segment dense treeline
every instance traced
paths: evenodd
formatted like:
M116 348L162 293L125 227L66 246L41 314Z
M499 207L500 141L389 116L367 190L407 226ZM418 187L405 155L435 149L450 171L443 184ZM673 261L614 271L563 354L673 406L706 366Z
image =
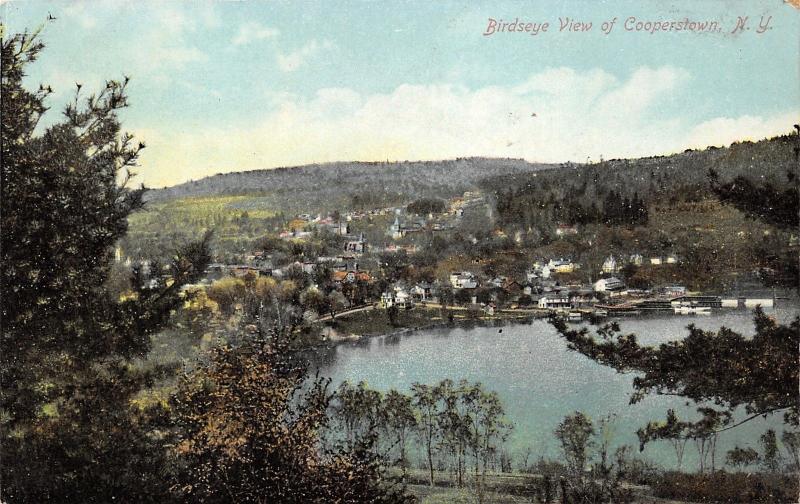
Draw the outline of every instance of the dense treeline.
M486 178L484 188L495 196L501 221L506 224L517 224L527 228L542 222L561 222L571 224L601 223L612 224L647 224L647 207L699 201L715 197L709 182L709 171L713 170L723 182L738 177L750 177L757 171L761 183L766 182L778 187L786 184L785 174L796 170L794 153L797 135L784 135L754 143L746 141L723 148L710 147L702 151L689 150L680 154L634 159L606 161L590 165L563 164L557 168L538 171L532 174Z
M444 200L437 198L423 198L414 201L407 206L407 212L419 215L424 215L432 213L443 213L447 207L446 203Z
M142 207L142 192L118 183L135 164L143 146L121 131L117 113L127 105L125 90L129 80L109 81L97 95L82 95L79 88L62 119L37 134L34 127L46 112L45 100L52 90L43 86L33 93L22 87L26 66L35 60L43 48L35 33L4 37L2 44L2 266L2 337L0 351L0 390L3 502L110 502L116 497L141 502L156 502L169 493L170 481L161 474L169 456L157 434L163 426L163 408L158 405L142 409L131 404L138 393L173 371L167 366L155 365L145 371L130 364L150 351L151 336L165 327L171 312L181 304L180 287L199 278L208 262L207 239L179 248L166 268L171 282L160 278L145 287L137 270L130 275L131 293L123 300L107 289L112 246L127 230L127 215Z
M506 191L501 190L496 193L496 206L501 218L505 224L533 223L541 220L541 214L546 214L546 221L570 225L600 224L615 225L646 225L648 221L648 204L635 192L631 198L613 189L609 190L599 203L586 194L598 195L597 190L589 192L586 185L569 189L563 198L559 199L552 196L530 207L527 192L510 189Z

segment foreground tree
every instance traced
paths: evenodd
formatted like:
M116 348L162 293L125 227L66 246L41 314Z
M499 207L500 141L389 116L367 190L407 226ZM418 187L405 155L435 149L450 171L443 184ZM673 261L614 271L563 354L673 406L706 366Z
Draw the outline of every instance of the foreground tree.
M640 440L640 450L643 450L645 443L655 440L664 440L669 442L675 453L678 472L682 469L684 452L687 443L689 439L686 435L686 430L690 427L687 423L679 420L673 409L668 409L666 421L662 422L649 422L646 427L638 430L637 434Z
M472 452L476 491L479 502L485 502L486 496L486 475L489 463L495 459L502 445L506 441L512 430L512 424L506 420L503 406L496 392L485 390L480 382L471 384L465 380L461 380L458 385L458 401L463 404L464 418L464 427L456 432L466 431L466 444ZM461 433L459 437L465 437Z
M419 419L417 423L417 435L418 441L423 450L428 471L429 481L429 486L434 487L434 454L436 446L440 439L440 431L438 427L439 418L438 401L439 392L435 386L418 383L413 383L411 387L413 399L413 406L419 413Z
M800 471L800 432L794 431L784 431L781 437L781 440L791 465L790 469L794 471Z
M780 464L781 458L777 443L777 437L775 431L772 429L768 429L760 436L759 441L763 451L761 459L765 470L773 473L778 471Z
M590 450L594 445L594 439L595 431L593 421L582 412L577 412L567 416L558 426L554 432L561 445L568 472L574 478L579 480L583 478L590 455Z
M355 386L351 385L348 381L343 381L338 388L331 404L332 416L336 419L339 426L337 430L342 434L348 445L352 445L365 436L373 432L379 425L384 409L382 394L376 390L368 388L366 382L362 381Z
M183 378L174 402L176 413L176 451L182 468L176 489L189 498L200 502L283 503L330 502L351 503L374 502L407 502L412 500L392 483L383 481L378 459L371 446L375 438L367 437L350 443L344 450L323 451L319 435L328 423L327 409L331 398L327 391L327 381L316 379L308 382L305 366L294 357L289 341L274 337L272 341L253 340L237 348L219 347L211 352L209 365Z
M610 415L599 420L597 426L584 412L576 411L563 419L554 432L561 446L566 468L565 476L560 479L562 503L626 503L632 500L632 493L622 485L626 462L627 446L620 447L615 454L615 461L611 461L609 450L613 432L614 416ZM550 482L545 482L544 494L549 494ZM588 472L590 462L593 458L597 460ZM544 502L550 501L546 496Z
M407 447L410 436L417 425L417 418L412 403L412 398L395 390L390 390L386 394L383 404L383 411L381 425L386 435L386 441L396 448L398 455L392 461L400 465L404 480L409 466Z
M787 424L797 425L800 403L797 392L798 374L800 367L800 318L785 326L777 323L757 307L754 314L755 334L751 339L724 327L716 331L704 331L690 324L687 338L662 344L657 347L641 345L634 334L622 334L618 323L603 324L592 336L588 328L572 329L562 320L552 319L551 323L568 342L568 347L620 372L638 374L633 381L632 403L636 403L650 393L682 396L698 403L711 402L720 409L718 414L703 411L703 422L712 417L725 420L709 430L708 435L735 427L752 419L781 412ZM640 437L643 442L671 436L676 428L692 432L691 439L699 439L700 424L675 426L676 419L668 418L663 431L659 433L657 426L649 426L650 434ZM728 417L739 407L743 407L748 416L734 424Z
M699 403L713 403L715 407L698 407L701 419L694 422L680 421L671 409L665 422L651 422L638 432L642 450L649 441L664 439L672 443L680 466L686 442L691 440L698 450L699 470L703 472L710 456L710 469L714 474L716 441L719 433L759 417L781 412L786 423L796 426L798 421L798 342L800 336L797 318L790 325L781 325L765 315L761 309L756 309L754 317L756 333L752 338L743 336L723 327L716 331L702 331L690 325L688 338L662 344L657 347L639 345L635 334L622 335L616 323L599 327L596 338L585 328L578 330L570 329L561 320L552 322L569 343L570 348L620 372L637 372L633 382L634 391L630 402L635 403L650 393L682 396ZM773 435L761 438L769 442L770 450L764 449L765 453L778 454ZM747 415L734 424L734 412L741 407ZM735 465L744 464L738 452L728 462ZM777 471L778 462L763 465L770 471Z
M158 406L147 409L131 407L133 396L171 370L155 365L144 371L132 364L149 353L151 336L166 324L171 311L183 302L179 289L202 273L208 260L207 240L186 246L147 283L141 270L130 281L133 292L122 301L106 287L114 244L126 233L128 215L142 206L143 189L130 189L127 184L143 145L121 131L117 112L128 105L125 91L128 80L107 82L99 93L85 97L79 88L60 122L36 129L46 112L45 98L52 92L48 86L31 92L22 86L26 66L35 61L43 47L34 33L5 37L2 44L2 185L0 220L2 227L2 338L0 342L0 388L3 500L10 502L109 502L113 499L144 502L165 500L168 482L163 476L163 449L154 424L164 415Z

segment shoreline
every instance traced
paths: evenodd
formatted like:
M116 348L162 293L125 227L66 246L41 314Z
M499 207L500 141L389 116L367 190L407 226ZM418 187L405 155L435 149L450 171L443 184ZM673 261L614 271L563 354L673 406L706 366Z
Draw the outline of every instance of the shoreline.
M353 334L346 336L336 336L310 348L334 348L341 344L363 342L376 337L392 337L412 334L421 330L444 328L454 328L465 325L488 327L498 322L508 322L529 323L537 319L547 318L548 314L541 313L529 314L512 314L508 316L502 316L503 311L499 314L470 318L463 316L454 316L452 320L442 320L440 316L428 319L430 323L417 325L409 327L399 327L387 332ZM456 308L456 311L467 311L467 308ZM425 310L433 310L428 305Z
M396 327L388 331L364 332L359 334L353 333L343 336L335 335L309 348L334 348L340 344L364 342L377 337L394 337L412 334L422 330L445 328L472 327L499 327L511 324L529 324L536 320L548 319L553 314L565 316L571 311L580 311L576 309L560 313L550 310L535 308L528 310L499 310L493 315L482 314L478 317L471 317L464 315L454 315L452 320L442 320L441 316L432 317L427 319L428 323L417 324L405 327ZM600 320L634 320L668 318L679 318L686 319L688 324L692 319L731 313L753 313L753 308L721 308L708 314L694 315L677 314L673 312L646 312L629 315L610 315ZM767 308L768 312L778 309L792 309L792 306L783 305ZM423 310L428 311L438 310L440 306L420 305ZM447 309L456 312L466 312L470 309L464 307L452 307ZM590 319L582 319L576 323L589 323ZM336 319L337 323L346 323L347 319ZM335 328L328 326L322 328L331 330L335 332ZM419 314L419 308L409 309Z

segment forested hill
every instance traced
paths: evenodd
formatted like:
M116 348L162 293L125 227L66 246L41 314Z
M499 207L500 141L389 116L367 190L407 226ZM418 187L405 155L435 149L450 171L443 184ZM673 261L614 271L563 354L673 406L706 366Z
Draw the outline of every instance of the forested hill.
M757 176L778 185L786 183L786 172L795 169L798 135L791 134L755 142L737 142L728 147L710 147L704 150L687 150L679 154L632 159L610 160L592 164L538 164L518 159L462 158L456 160L416 162L342 162L219 174L167 188L147 191L146 200L161 201L190 197L245 195L263 196L284 210L294 209L302 203L307 212L309 203L315 202L321 207L335 208L378 207L384 204L396 204L423 197L450 197L478 187L495 197L503 221L516 220L520 214L536 213L536 206L558 220L578 222L597 219L593 215L564 215L570 213L593 212L592 204L601 211L606 200L638 197L641 205L680 200L699 200L709 195L708 173L711 168L718 172L721 180L729 180L738 175Z
M394 197L406 199L430 196L445 197L462 193L467 190L476 188L481 180L523 174L554 166L542 164L534 164L518 159L462 158L456 160L421 162L345 162L217 174L197 181L192 181L168 188L148 191L146 198L152 201L189 197L220 195L264 195L290 205L293 201L304 200L351 203L354 199L365 204L379 204Z
M557 168L523 176L509 177L502 176L484 181L483 189L495 197L501 221L508 223L520 223L526 226L543 221L582 224L594 222L619 223L626 220L636 224L648 219L640 214L648 207L657 204L698 201L713 197L709 180L709 170L714 170L722 182L729 181L738 176L744 176L762 184L769 184L777 188L789 183L788 172L797 175L797 168L800 138L796 133L753 142L737 142L728 147L710 147L704 150L688 150L679 154L634 159L610 160L589 165L563 164Z

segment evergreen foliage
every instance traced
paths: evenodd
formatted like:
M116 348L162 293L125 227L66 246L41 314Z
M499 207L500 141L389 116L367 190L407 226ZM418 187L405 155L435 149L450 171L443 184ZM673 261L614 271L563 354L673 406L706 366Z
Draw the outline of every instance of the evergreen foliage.
M165 500L168 482L160 473L164 451L156 434L164 412L157 406L142 409L132 406L134 396L172 370L157 365L145 371L132 364L149 353L151 336L165 326L172 310L181 303L180 288L202 274L208 261L207 238L178 249L170 263L147 274L140 268L130 279L131 292L122 301L106 287L114 244L126 233L128 215L142 207L142 189L130 189L127 183L143 145L121 130L117 112L128 105L125 92L128 79L107 82L98 94L84 95L79 88L60 122L37 128L47 111L45 100L52 90L44 86L33 92L22 87L26 67L37 59L43 47L35 32L6 37L2 43L2 217L2 339L0 343L0 390L3 498L11 502L108 502L115 498L144 502Z

